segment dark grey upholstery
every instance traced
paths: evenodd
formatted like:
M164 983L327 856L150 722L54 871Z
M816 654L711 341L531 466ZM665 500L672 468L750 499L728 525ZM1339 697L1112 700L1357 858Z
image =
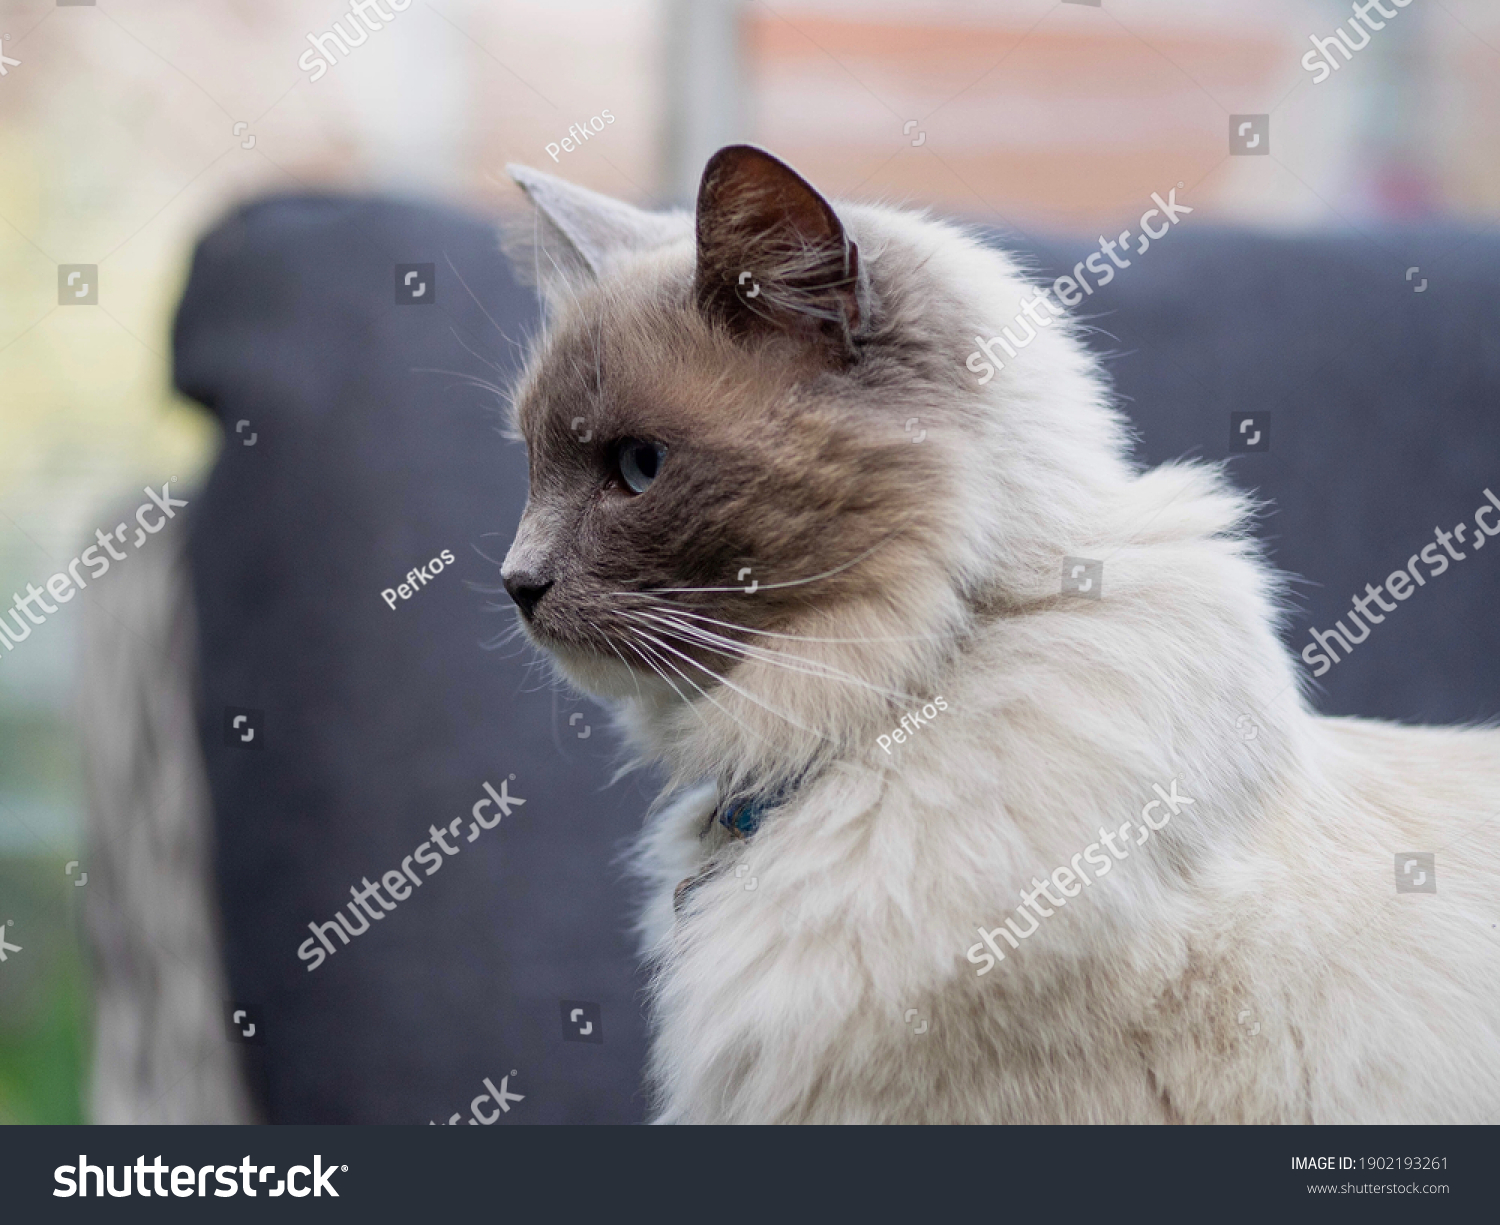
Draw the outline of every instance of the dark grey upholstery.
M200 244L175 328L177 385L212 409L226 428L225 448L194 507L191 557L200 623L200 724L214 806L228 977L235 998L261 1009L264 1046L246 1046L250 1076L270 1122L442 1122L516 1069L506 1091L525 1095L501 1122L605 1122L639 1120L643 1028L627 928L630 909L616 856L646 806L638 782L609 786L611 741L595 709L563 703L522 648L480 649L513 623L508 598L475 592L470 583L497 586L501 559L525 499L525 451L499 436L498 398L465 383L471 377L505 383L534 312L533 295L512 282L489 223L431 207L365 200L304 198L257 203L227 220ZM311 921L328 921L365 876L376 881L451 819L462 818L456 855L384 918L313 970L296 954ZM527 803L469 845L470 808L510 775L509 791ZM436 264L435 304L395 305L395 263ZM563 1042L563 999L600 1004L605 1042ZM224 707L264 710L263 752L225 745ZM392 610L380 594L446 548L457 562Z
M1103 354L1139 436L1138 456L1149 465L1186 455L1219 460L1228 454L1231 412L1271 411L1271 451L1236 455L1230 462L1234 481L1271 504L1259 528L1278 567L1304 580L1294 585L1298 608L1285 637L1297 653L1309 643L1308 626L1326 630L1349 611L1351 598L1401 568L1442 529L1473 520L1487 487L1500 497L1500 246L1493 234L1453 231L1389 232L1365 237L1277 237L1194 227L1186 221L1078 307L1097 330L1090 342ZM1414 722L1455 723L1500 717L1500 549L1496 542L1453 563L1371 627L1371 636L1317 681L1321 710ZM1095 242L1018 243L1049 282L1098 248Z
M535 308L508 275L488 222L417 204L300 197L255 204L227 220L200 245L175 333L178 384L223 421L227 445L194 509L191 555L201 630L200 726L214 806L228 974L235 997L262 1010L265 1046L246 1048L256 1089L270 1121L424 1122L468 1111L486 1076L526 1096L502 1122L638 1120L643 1026L626 927L631 908L615 855L642 818L648 787L636 781L608 787L610 739L595 710L555 697L523 649L481 650L512 619L470 582L495 584L502 558L525 497L524 451L497 435L496 399L466 384L471 375L505 384ZM1486 485L1500 494L1500 332L1495 301L1500 244L1470 235L1405 235L1388 243L1258 237L1183 227L1089 300L1088 311L1149 460L1227 452L1230 411L1271 408L1273 450L1234 460L1235 478L1277 504L1263 524L1279 564L1313 581L1289 641L1300 651L1309 621L1328 627L1366 582L1380 582L1432 538L1432 527L1470 519ZM1324 680L1327 710L1437 722L1500 714L1500 549L1474 555L1425 587ZM388 916L310 974L295 950L361 880L397 867L437 823L447 824L508 775L527 804L452 859ZM446 547L458 563L392 611L379 593ZM564 1042L561 1000L601 1003L604 1043ZM434 305L395 305L395 264L436 265ZM264 710L264 752L226 746L224 708ZM1064 240L1033 253L1050 280L1089 250ZM1402 276L1415 263L1430 283L1421 295Z

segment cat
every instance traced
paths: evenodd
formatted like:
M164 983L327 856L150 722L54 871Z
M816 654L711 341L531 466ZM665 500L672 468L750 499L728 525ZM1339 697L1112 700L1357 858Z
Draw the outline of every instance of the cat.
M513 424L529 449L530 497L501 572L528 634L570 683L611 703L635 761L658 763L667 781L635 854L646 888L640 931L652 968L650 1085L655 1122L1211 1123L1480 1122L1500 1116L1500 1015L1494 817L1500 810L1500 731L1410 728L1312 713L1304 678L1277 637L1287 593L1249 533L1253 507L1216 465L1182 461L1141 472L1127 460L1127 427L1073 319L1037 314L1036 338L981 384L964 365L974 340L1019 317L1033 286L1014 261L962 228L902 210L830 201L770 153L738 144L707 162L693 214L645 212L524 167L509 168L536 210L506 241L541 287L547 320L516 387ZM1444 847L1440 895L1398 896L1391 878L1394 853ZM1102 592L1065 592L1064 558L1102 559Z

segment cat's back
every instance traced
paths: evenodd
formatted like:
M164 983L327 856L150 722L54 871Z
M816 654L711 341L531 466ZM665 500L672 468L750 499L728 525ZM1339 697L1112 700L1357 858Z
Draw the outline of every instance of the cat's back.
M1500 821L1500 729L1493 727L1453 728L1408 726L1377 720L1325 716L1314 720L1321 745L1320 762L1329 779L1344 788L1351 807L1366 816L1374 831L1418 840L1427 851L1450 850L1453 864L1469 863L1492 875L1500 859L1500 845L1493 836Z

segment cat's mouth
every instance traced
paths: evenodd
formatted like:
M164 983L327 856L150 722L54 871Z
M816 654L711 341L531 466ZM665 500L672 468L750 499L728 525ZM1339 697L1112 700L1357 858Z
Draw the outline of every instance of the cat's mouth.
M543 600L523 609L519 622L527 638L550 656L555 664L574 685L597 696L612 697L630 696L640 690L641 672L631 665L628 653L615 644L604 630L591 620L567 615L560 617Z
M635 612L623 615L626 623L618 626L585 618L560 627L539 608L532 616L523 618L526 632L533 644L545 650L572 684L598 697L615 698L654 696L683 699L694 696L720 682L719 670L704 655L702 644L646 614Z
M520 621L526 635L534 645L561 659L595 658L609 655L609 646L592 640L593 634L579 632L571 627L565 628L551 623L551 619L534 614L521 616Z

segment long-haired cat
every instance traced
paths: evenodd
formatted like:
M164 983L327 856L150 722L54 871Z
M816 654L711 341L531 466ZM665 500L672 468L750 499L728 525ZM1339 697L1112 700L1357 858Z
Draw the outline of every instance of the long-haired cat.
M522 167L511 172L538 207L524 258L545 290L549 319L516 395L516 422L529 448L530 498L502 574L530 633L574 684L611 701L639 758L662 763L671 782L645 829L639 860L651 887L641 927L654 966L652 1088L661 1122L1481 1122L1500 1114L1500 950L1495 821L1500 812L1500 732L1409 728L1312 714L1276 630L1281 591L1247 532L1248 505L1214 466L1184 462L1138 472L1102 375L1068 319L1024 306L1036 291L1010 259L957 228L904 211L831 202L765 151L734 145L707 164L694 216L649 214ZM981 383L965 362L975 341L1024 315L1036 336ZM1441 849L1441 892L1396 893L1395 853ZM1104 563L1064 591L1065 557Z

